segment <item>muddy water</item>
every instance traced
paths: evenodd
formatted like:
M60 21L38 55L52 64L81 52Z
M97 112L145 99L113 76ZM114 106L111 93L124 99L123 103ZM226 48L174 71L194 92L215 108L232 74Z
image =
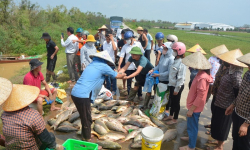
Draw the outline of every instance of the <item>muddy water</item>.
M0 64L0 77L3 77L9 79L15 75L18 71L24 67L30 66L29 65L29 63L27 62L21 62L19 63L8 63Z

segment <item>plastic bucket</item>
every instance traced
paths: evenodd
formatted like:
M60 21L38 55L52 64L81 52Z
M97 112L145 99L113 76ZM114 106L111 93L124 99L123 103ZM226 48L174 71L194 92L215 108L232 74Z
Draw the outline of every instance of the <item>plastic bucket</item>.
M154 127L145 127L142 131L142 150L160 150L161 148L161 143L164 135L162 130L158 128Z

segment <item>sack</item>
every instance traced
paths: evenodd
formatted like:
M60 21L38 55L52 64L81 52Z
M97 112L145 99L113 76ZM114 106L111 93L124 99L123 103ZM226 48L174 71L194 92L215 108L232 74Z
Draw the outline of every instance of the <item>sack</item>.
M147 74L146 77L143 89L143 92L147 92L151 93L153 85L154 85L154 77L153 77L149 74Z
M103 85L96 99L110 100L114 99L113 98L111 91L105 88L104 85Z
M169 92L170 94L167 84L159 83L157 86L156 93L154 99L153 104L150 110L150 115L151 115L159 119L159 120L163 119L165 110L165 108L169 100Z

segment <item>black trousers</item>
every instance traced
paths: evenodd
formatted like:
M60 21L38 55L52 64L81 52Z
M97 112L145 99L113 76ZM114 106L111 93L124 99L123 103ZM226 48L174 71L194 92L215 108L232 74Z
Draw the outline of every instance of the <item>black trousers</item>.
M245 119L244 119L237 115L235 111L234 111L232 115L233 125L232 138L233 136L233 150L250 150L250 125L248 128L247 135L242 137L241 136L240 138L238 133L241 125L244 123Z
M131 79L127 79L127 91L129 95L129 93L131 88L132 80L134 78L129 78ZM136 71L134 70L126 70L126 72L125 72L127 75L128 76L134 73ZM138 96L142 96L142 87L139 87L138 92Z
M181 94L184 88L184 85L182 85L180 90L177 95L173 95L175 87L171 86L170 87L170 96L171 102L170 106L171 106L170 112L170 116L174 116L173 119L178 119L178 117L180 109L180 104Z
M75 104L78 111L79 112L82 125L82 137L86 140L90 139L91 137L91 126L92 122L91 111L91 99L89 98L79 98L72 95L73 96L71 96L74 103Z
M144 55L150 62L150 58L151 50L146 50L145 48L145 52Z

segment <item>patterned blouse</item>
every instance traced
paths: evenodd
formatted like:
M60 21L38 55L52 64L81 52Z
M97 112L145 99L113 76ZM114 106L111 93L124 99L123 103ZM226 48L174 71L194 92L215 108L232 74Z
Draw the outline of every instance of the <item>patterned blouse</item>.
M227 68L226 70L223 64L222 64L219 69L215 76L215 80L213 85L212 88L212 92L213 96L216 96L218 90L218 86L219 87L222 76L224 76L225 72L226 74Z
M229 69L230 68L226 69L226 73L225 74L221 79L220 86L219 84L218 90L216 96L215 102L214 104L219 107L225 109L230 106L235 99L236 97L234 91L234 89L239 89L240 86L242 81L242 72L236 71L232 74L229 74Z
M238 95L236 99L233 103L236 107L236 109L235 110L238 115L243 118L246 119L246 123L250 124L250 71L248 70L245 74L240 87Z

